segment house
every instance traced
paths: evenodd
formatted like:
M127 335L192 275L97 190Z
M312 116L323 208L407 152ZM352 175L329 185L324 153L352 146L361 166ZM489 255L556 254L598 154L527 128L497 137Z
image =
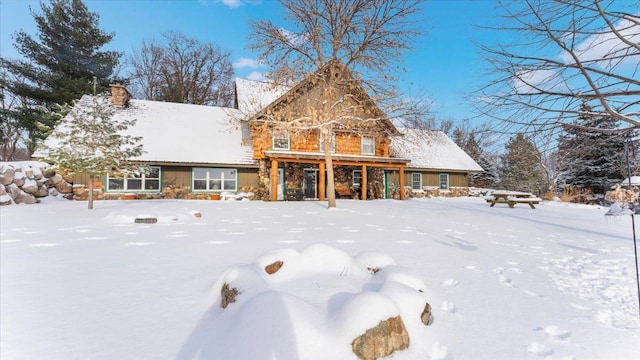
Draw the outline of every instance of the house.
M310 99L327 92L313 75L292 87L274 87L267 83L237 79L235 85L235 108L228 108L132 99L123 85L112 85L112 101L116 109L114 117L136 120L136 124L127 130L130 135L143 137L144 154L131 160L148 166L151 171L137 176L113 177L106 175L97 187L102 189L102 198L120 198L125 194L134 194L138 198L171 198L204 199L223 192L251 192L259 199L275 201L279 200L326 199L326 174L323 137L317 127L297 128L291 125L309 109ZM331 148L336 194L341 197L367 199L390 198L404 199L406 195L419 194L433 187L445 191L453 187L467 188L467 174L483 170L443 133L404 129L400 131L388 120L364 90L347 77L349 87L333 89L336 96L349 95L335 104L352 107L351 117L366 116L375 120L355 127L347 120L331 128ZM84 96L75 106L91 106L92 96ZM84 184L88 182L88 176L76 173L74 183ZM334 71L330 64L317 71ZM411 192L400 191L406 184L412 188ZM47 139L49 145L56 139Z

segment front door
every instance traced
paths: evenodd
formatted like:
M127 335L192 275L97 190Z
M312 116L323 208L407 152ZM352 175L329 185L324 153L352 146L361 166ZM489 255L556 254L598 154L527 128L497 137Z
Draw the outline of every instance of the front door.
M303 190L305 199L318 199L317 180L317 175L318 169L304 169L304 173Z
M284 169L282 168L278 168L278 176L277 195L277 200L282 201L280 200L284 200Z

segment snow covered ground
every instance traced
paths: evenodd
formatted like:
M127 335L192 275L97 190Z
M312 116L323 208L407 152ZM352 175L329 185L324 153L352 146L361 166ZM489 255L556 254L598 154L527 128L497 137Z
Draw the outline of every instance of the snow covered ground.
M0 208L0 359L220 359L233 354L260 359L332 359L349 353L350 341L315 323L306 323L319 305L330 319L333 306L321 300L306 307L266 299L266 306L234 318L220 306L216 282L226 269L239 264L250 264L288 247L302 253L315 243L337 248L315 247L322 256L348 254L348 262L365 252L378 253L376 261L391 259L423 281L425 297L433 307L434 323L412 334L410 348L393 354L392 359L640 359L640 332L630 216L605 218L606 208L544 201L534 210L521 204L512 209L498 205L491 209L482 198L447 198L364 201L339 200L337 209L328 210L321 202L177 201L98 201L90 212L84 203L49 198L37 205L13 205ZM290 274L281 287L307 294L324 284L306 284ZM135 217L158 217L158 224L135 224ZM238 323L256 325L245 333ZM330 269L336 258L325 261ZM254 350L234 352L233 347ZM346 317L347 321L359 321L357 317ZM278 324L274 328L260 324Z

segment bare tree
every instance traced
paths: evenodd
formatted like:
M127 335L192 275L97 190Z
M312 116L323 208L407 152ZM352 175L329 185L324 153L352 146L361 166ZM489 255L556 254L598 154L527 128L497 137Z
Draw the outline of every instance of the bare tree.
M333 138L336 132L352 132L363 133L381 131L393 132L393 126L384 126L389 119L401 113L406 114L407 104L400 101L396 85L397 76L402 72L402 55L409 49L420 34L418 16L420 9L420 0L288 0L279 2L286 13L287 29L283 28L269 21L261 20L251 22L252 31L250 48L258 53L261 61L272 70L271 76L277 85L286 85L306 79L305 83L318 90L314 92L305 94L304 100L286 99L288 114L283 114L281 109L270 107L256 117L273 127L286 129L290 131L314 131L319 133L323 149L327 174L328 207L336 207L332 157ZM294 97L297 91L308 90L295 88L289 94Z
M549 140L555 140L555 136L549 136L566 125L571 124L581 115L610 116L621 121L620 130L640 127L640 26L640 1L560 0L524 0L520 1L502 1L498 4L504 12L505 23L484 28L490 31L506 32L509 36L494 35L498 39L516 39L508 42L498 40L497 44L479 44L485 55L487 63L492 65L491 81L478 94L478 108L482 114L495 120L494 131L509 133L521 132L542 135ZM591 113L586 115L580 110L583 103L590 105Z
M141 48L133 53L128 60L132 69L130 75L132 88L135 94L145 99L205 105L231 106L233 100L232 85L233 68L229 59L230 53L222 50L214 44L202 42L194 38L190 38L180 33L169 32L162 35L163 42L154 41L143 42Z

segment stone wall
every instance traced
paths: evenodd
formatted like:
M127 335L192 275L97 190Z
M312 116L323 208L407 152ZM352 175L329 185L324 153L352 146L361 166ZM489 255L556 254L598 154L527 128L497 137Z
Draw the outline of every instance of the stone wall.
M46 163L34 161L23 161L25 162L0 163L0 205L23 204L31 204L40 202L40 199L49 196L60 196L70 199L73 197L73 186L71 185L72 177L64 171L56 171L49 167Z

